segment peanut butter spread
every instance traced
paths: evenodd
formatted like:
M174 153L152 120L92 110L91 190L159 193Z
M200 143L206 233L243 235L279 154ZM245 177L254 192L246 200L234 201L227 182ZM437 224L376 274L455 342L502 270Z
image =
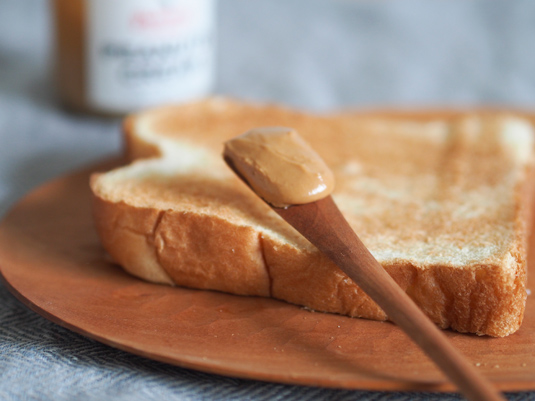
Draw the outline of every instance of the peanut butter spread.
M253 129L240 136L225 143L224 156L231 161L235 169L260 197L270 204L276 207L286 207L291 205L309 203L326 197L331 194L334 187L334 177L331 171L320 157L304 139L294 129L282 127L263 127Z

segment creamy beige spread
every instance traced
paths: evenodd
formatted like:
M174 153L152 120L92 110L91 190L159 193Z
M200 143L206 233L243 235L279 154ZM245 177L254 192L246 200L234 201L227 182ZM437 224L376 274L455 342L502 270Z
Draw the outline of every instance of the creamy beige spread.
M286 207L292 205L309 203L327 197L332 191L334 187L334 175L322 159L302 137L294 129L282 127L263 127L253 129L225 143L224 157L230 160L234 168L259 196L275 207Z

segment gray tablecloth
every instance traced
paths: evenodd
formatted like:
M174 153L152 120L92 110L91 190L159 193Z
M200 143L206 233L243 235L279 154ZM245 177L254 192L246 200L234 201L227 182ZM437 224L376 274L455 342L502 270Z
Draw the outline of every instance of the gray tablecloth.
M310 110L322 110L346 107L503 105L528 109L535 105L535 22L535 2L526 1L454 0L346 1L340 0L221 0L218 13L218 74L215 92L245 99L280 102ZM226 400L323 399L343 400L364 399L382 400L459 399L457 395L443 394L350 391L302 387L227 378L179 368L135 356L98 343L64 329L31 312L0 286L0 400L101 400L221 399ZM50 72L50 25L47 0L0 0L0 217L24 194L40 183L120 151L119 122L67 114L56 105ZM515 400L535 399L535 393L510 393L508 398Z

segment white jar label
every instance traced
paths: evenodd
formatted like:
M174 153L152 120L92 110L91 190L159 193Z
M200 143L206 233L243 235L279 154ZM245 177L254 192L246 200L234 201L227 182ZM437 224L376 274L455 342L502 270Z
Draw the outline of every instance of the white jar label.
M164 103L183 101L205 95L212 89L214 72L215 10L215 0L87 0L86 91L90 105L101 110L123 113Z

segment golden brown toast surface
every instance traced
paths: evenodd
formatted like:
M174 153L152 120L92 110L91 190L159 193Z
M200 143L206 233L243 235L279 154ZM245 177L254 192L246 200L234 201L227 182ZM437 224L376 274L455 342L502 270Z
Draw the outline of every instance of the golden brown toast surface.
M511 115L466 113L453 117L408 118L376 115L345 114L313 116L276 106L258 106L222 99L210 99L199 103L157 109L130 117L125 124L126 143L131 159L148 158L92 179L96 221L105 248L129 272L149 280L247 295L271 296L314 309L376 319L385 319L383 312L335 266L277 216L228 170L221 158L222 142L255 127L272 125L293 127L314 147L336 174L335 200L366 246L415 301L442 327L451 327L459 331L502 336L515 331L521 323L525 299L525 243L529 188L528 179L533 161L533 135L530 123Z

